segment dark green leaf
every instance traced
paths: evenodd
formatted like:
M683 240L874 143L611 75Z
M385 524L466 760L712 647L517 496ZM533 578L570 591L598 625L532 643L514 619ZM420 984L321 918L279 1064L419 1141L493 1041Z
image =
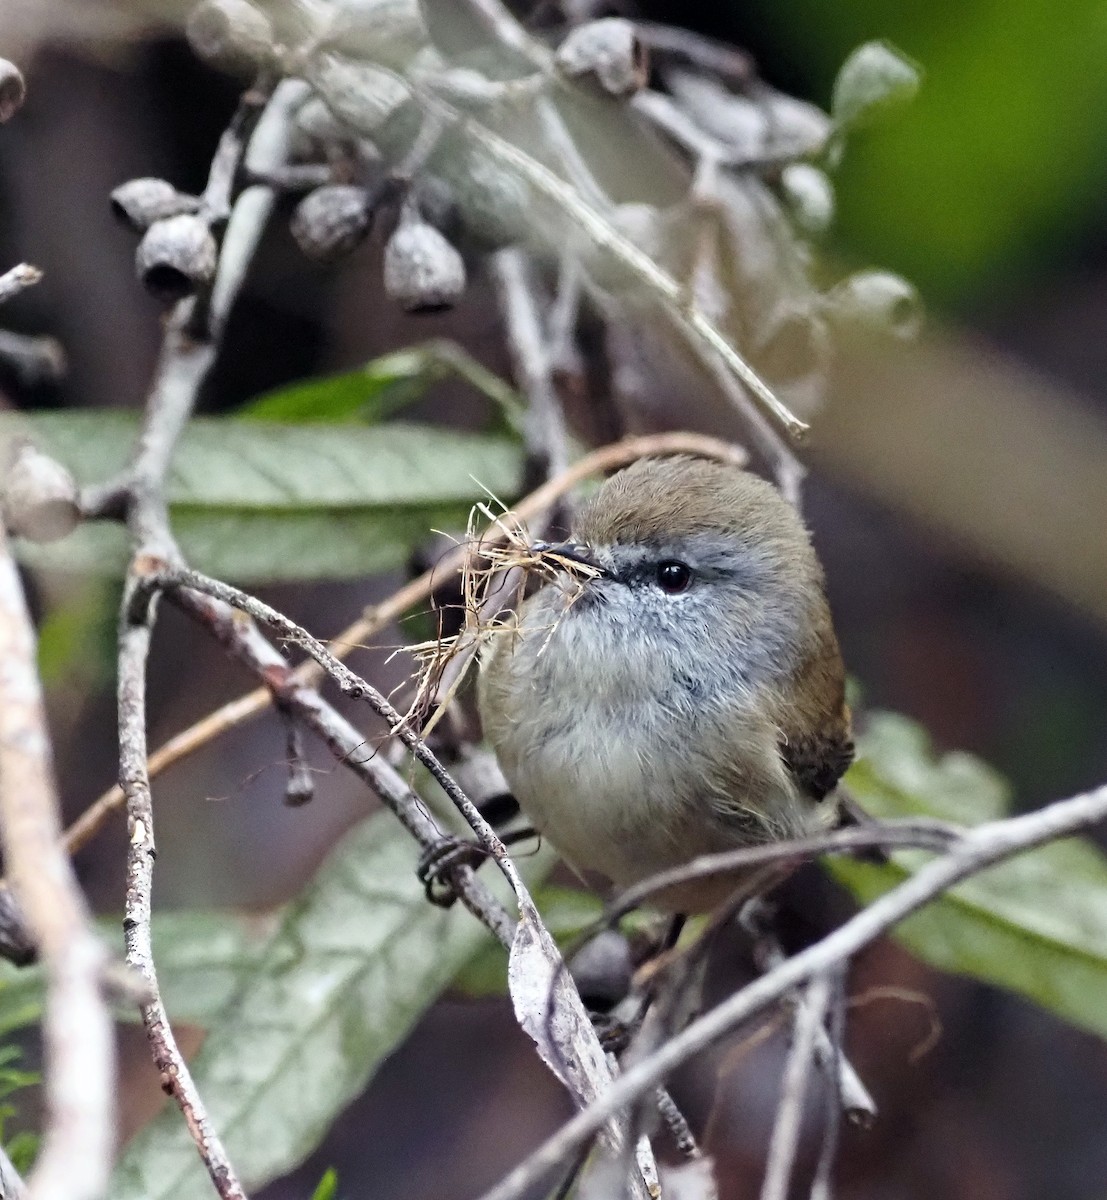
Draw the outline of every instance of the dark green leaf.
M1083 1028L1107 1037L1107 865L1107 858L1089 842L1071 838L1025 854L966 881L898 927L895 935L921 958L939 968L976 977L1020 993ZM1006 808L1006 787L993 771L967 754L950 754L935 760L924 732L904 718L878 713L861 742L861 757L846 779L863 805L876 816L895 817L926 815L971 825L1001 816ZM887 867L836 858L830 868L865 904L909 876L928 856L917 852L900 852Z
M57 687L91 689L101 687L114 680L119 589L108 580L97 578L83 582L81 586L67 590L46 613L38 631L38 662L42 681L49 689Z
M378 814L355 828L332 854L302 897L288 908L254 975L211 1029L193 1065L195 1079L246 1187L254 1188L294 1167L314 1148L339 1112L361 1091L379 1064L490 935L460 905L448 911L428 905L414 872L416 851L409 837L389 814ZM134 1139L126 1151L110 1192L116 1200L209 1197L211 1187L178 1111L168 1109Z
M399 352L373 361L355 370L295 384L266 394L245 405L236 415L244 418L293 423L347 422L357 419L367 423L378 422L423 395L434 380L427 370L422 356L409 352Z
M437 381L455 374L499 405L512 418L522 412L522 402L514 390L455 343L447 341L434 341L382 356L353 371L301 382L263 395L243 407L237 415L245 418L294 423L359 421L376 423L424 395Z
M435 528L463 528L471 505L489 490L505 501L516 494L520 482L521 450L509 439L394 423L372 428L275 424L199 418L185 432L167 485L174 528L187 558L201 571L240 582L345 578L404 565L413 545ZM125 464L138 424L128 413L63 413L0 419L0 435L18 429L29 434L73 470L82 484L103 480ZM35 565L119 574L125 561L126 543L119 528L102 523L82 527L64 541L47 546L21 545L21 554Z
M337 1193L338 1176L334 1168L328 1168L312 1194L311 1200L334 1200Z

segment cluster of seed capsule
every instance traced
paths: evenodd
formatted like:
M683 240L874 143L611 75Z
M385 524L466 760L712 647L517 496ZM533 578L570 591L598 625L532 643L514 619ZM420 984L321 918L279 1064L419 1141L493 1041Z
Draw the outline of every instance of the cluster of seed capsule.
M411 313L437 312L455 305L467 287L466 262L457 244L461 218L447 183L422 171L409 178L386 168L317 95L309 95L294 115L293 162L282 180L258 180L303 194L292 211L290 230L303 253L316 262L331 263L352 252L378 224L387 230L383 259L383 282L386 295ZM219 225L226 215L210 212L203 197L182 192L164 179L139 177L117 187L110 198L115 216L141 236L136 252L136 274L150 293L168 304L211 285L217 268ZM199 56L220 67L243 74L278 62L287 52L280 46L267 13L247 0L203 0L190 17L186 34ZM596 21L580 28L564 42L558 56L559 69L568 77L587 78L604 91L620 96L634 90L645 79L641 49L625 21Z

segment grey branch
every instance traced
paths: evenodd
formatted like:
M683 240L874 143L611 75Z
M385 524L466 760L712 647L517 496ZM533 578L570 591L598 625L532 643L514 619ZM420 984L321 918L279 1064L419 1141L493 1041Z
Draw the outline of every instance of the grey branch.
M797 1009L798 1015L794 1029L793 1042L784 1073L781 1097L770 1141L766 1170L760 1200L786 1200L798 1143L802 1118L808 1091L808 1085L819 1033L824 1032L823 1021L830 995L830 980L826 974L820 974L809 984Z
M0 304L11 299L25 289L38 283L42 277L42 271L38 268L24 262L12 268L0 276Z
M566 1160L613 1115L662 1082L672 1071L776 1002L794 988L842 964L889 929L966 878L1019 853L1082 830L1107 818L1107 785L1088 793L1054 803L1032 814L984 824L969 831L946 853L925 865L909 879L870 905L835 931L719 1004L658 1050L623 1074L599 1100L570 1120L498 1185L486 1193L481 1200L518 1200L553 1167Z
M497 252L492 261L492 270L498 292L516 379L529 400L525 430L528 453L533 468L542 477L560 474L568 465L568 449L564 418L552 378L552 361L535 290L531 264L522 250L510 248Z
M43 702L36 667L35 637L5 533L0 525L0 823L7 866L15 892L39 946L47 977L45 1040L46 1121L41 1154L27 1185L31 1200L91 1200L102 1195L108 1180L115 1135L115 1066L112 1024L99 984L106 953L94 930L63 843Z

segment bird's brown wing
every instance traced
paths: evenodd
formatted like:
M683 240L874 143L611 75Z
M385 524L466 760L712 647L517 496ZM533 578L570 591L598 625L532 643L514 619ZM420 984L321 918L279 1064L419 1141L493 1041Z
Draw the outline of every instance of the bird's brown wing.
M850 711L845 701L845 674L837 641L824 603L817 610L811 649L800 661L776 708L776 724L779 731L778 745L782 760L802 791L819 801L833 791L854 758Z
M780 740L779 747L783 762L801 790L816 800L822 800L833 791L853 760L854 746L847 721L817 733Z

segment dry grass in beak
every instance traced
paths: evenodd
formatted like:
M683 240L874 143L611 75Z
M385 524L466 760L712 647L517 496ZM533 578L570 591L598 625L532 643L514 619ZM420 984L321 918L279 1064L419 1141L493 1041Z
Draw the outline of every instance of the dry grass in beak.
M565 612L583 593L586 582L603 574L599 569L548 549L536 547L525 526L505 507L498 515L484 503L478 503L470 512L465 539L469 549L462 571L464 623L456 637L443 637L407 648L416 658L414 698L403 721L421 730L424 737L436 726L461 687L482 646L496 635L515 631L515 609L521 601L528 576L537 575L546 583L556 583L566 594ZM547 642L555 630L560 617L548 628ZM483 532L477 532L483 521L489 522Z

